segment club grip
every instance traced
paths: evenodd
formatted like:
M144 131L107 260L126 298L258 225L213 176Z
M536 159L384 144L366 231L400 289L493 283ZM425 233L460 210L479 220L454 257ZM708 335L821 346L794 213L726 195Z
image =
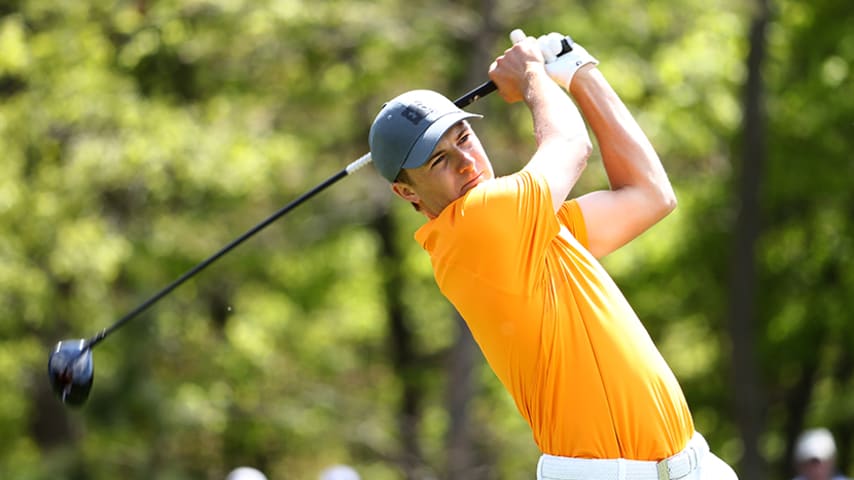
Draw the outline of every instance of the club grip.
M569 35L566 35L561 41L561 50L557 56L559 57L563 55L572 51L572 44L574 43Z
M496 84L490 80L472 90L462 96L454 101L455 105L460 108L464 108L485 96L497 90Z
M490 80L489 80L455 100L454 102L457 107L464 108L485 96L497 90L496 85ZM566 35L561 41L561 51L558 55L558 57L563 55L572 51L572 46L573 42L570 36Z

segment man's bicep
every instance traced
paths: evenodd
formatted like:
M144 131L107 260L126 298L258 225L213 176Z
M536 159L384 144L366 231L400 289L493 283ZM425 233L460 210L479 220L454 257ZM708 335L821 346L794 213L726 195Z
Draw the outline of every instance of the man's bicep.
M640 190L631 188L597 191L586 194L576 199L585 221L588 241L588 250L597 258L601 258L621 247L638 236L654 224L661 218L660 213L655 210Z

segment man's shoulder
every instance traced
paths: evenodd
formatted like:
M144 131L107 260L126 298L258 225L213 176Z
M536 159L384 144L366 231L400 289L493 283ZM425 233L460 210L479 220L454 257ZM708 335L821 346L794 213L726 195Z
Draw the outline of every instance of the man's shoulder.
M553 229L556 235L558 227L545 182L535 174L524 170L513 174L484 181L450 204L435 218L416 231L416 240L427 250L432 252L442 250L442 245L455 249L482 249L485 242L492 244L512 243L516 239L530 235L536 230L543 228Z
M494 178L483 182L468 192L456 205L462 208L470 208L489 207L489 210L498 209L502 207L515 208L520 200L541 197L548 194L548 185L544 177L529 171L523 170L512 174Z

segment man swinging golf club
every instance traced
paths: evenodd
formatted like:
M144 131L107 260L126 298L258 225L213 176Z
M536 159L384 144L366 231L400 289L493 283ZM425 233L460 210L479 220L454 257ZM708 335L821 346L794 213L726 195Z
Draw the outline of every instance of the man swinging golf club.
M460 110L439 93L423 90L409 91L389 101L376 116L369 137L373 162L398 196L409 202L429 220L414 235L429 254L439 288L463 316L492 369L515 400L519 411L529 424L542 454L537 469L538 480L618 479L623 480L736 480L733 470L712 453L695 427L680 386L635 313L597 260L622 246L665 217L676 205L674 193L657 154L626 107L596 67L598 61L576 43L569 53L557 58L564 35L550 34L534 39L517 30L510 35L514 45L492 63L488 73L506 102L524 102L531 112L537 149L521 171L497 179L483 147L467 120L479 116ZM593 147L583 120L587 121L598 141L611 190L594 192L566 201L581 174ZM563 89L572 95L580 111Z

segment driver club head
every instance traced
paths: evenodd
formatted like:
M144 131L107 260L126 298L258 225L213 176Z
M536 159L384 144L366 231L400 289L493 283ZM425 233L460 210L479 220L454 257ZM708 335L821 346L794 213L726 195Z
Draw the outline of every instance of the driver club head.
M48 375L53 390L64 404L72 406L80 406L85 402L92 386L94 373L92 354L91 348L87 348L85 339L74 339L59 341L50 354L48 364Z

